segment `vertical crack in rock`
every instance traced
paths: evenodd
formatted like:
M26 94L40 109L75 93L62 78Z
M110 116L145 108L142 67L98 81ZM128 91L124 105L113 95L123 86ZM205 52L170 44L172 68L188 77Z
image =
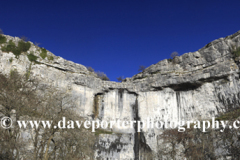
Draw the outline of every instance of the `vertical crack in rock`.
M178 121L180 121L181 117L181 107L180 96L180 92L178 91L176 91L176 98L177 102L178 116Z
M118 109L119 113L122 114L123 106L123 97L124 89L118 89ZM121 115L120 115L120 116L121 116Z
M138 131L137 133L138 129L137 121L140 121L141 120L139 116L138 99L138 95L136 95L136 97L135 104L132 105L133 113L133 117L136 122L134 125L134 131L135 129L134 136L134 154L135 160L139 160L140 156L140 151L145 152L151 152L151 148L149 146L146 142L146 139L143 132L142 131L141 129L139 133Z
M137 123L135 123L134 126L135 133L134 134L134 152L135 160L139 160L139 141L140 137L139 139L140 135L139 137L140 133L136 131L139 129L138 128ZM139 121L140 119L138 113L138 96L136 96L135 105L134 103L132 107L133 109L133 117L136 122Z
M145 154L148 155L148 153L151 153L152 151L149 145L147 144L146 139L143 132L140 132L140 150L143 154L142 153L141 159L146 159Z
M101 110L101 114L99 115L99 119L101 119L101 121L104 116L105 109L103 108L105 107L103 97L102 97L101 101L102 99L101 103L101 107L102 105ZM99 112L100 114L100 111Z

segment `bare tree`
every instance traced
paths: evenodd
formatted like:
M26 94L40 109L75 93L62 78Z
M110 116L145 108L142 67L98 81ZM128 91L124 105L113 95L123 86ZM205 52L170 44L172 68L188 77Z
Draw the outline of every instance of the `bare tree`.
M120 83L121 82L124 80L124 76L119 76L121 77L117 77L117 79Z
M1 28L0 30L0 35L3 34L4 34Z
M21 76L15 71L11 71L10 75L6 76L1 74L0 77L0 106L2 106L0 111L3 116L10 117L15 120L13 126L16 126L16 120L19 120L20 117L26 115L33 116L36 112L35 108L39 106L39 101L36 100L36 96L35 92L38 84L33 81L25 81L25 77ZM1 141L0 146L0 155L6 159L20 159L21 150L25 148L24 143L20 141L19 137L20 133L20 130L17 126L12 128L5 129L1 132L0 141Z
M179 55L178 52L174 51L176 52L172 52L170 56L172 57L170 58L174 58Z
M25 36L21 36L21 40L25 42L30 41L28 40L30 39Z
M140 65L138 71L142 72L143 71L146 69L146 66Z
M109 79L105 73L98 71L94 73L96 73L98 77L99 78L103 80L108 81L109 81Z
M178 143L178 136L179 132L175 129L168 129L170 130L166 130L162 133L164 134L159 135L158 138L159 140L163 140L163 143L168 144L169 144L169 148L164 150L159 151L162 153L160 155L162 156L163 155L171 157L169 158L175 160L176 158L176 154L178 151L176 148L176 147ZM159 156L158 158L160 158Z
M34 42L35 46L40 47L38 46L42 43L35 42L35 44Z
M158 158L163 158L163 156L168 157L168 159L176 159L177 157L176 158L177 153L183 153L182 157L183 156L188 159L197 159L201 160L206 159L216 159L214 152L214 141L213 143L214 138L216 138L214 130L209 130L211 131L205 133L200 130L201 129L197 129L189 128L191 129L186 129L186 131L184 132L180 132L179 133L177 129L169 129L164 131L158 138L158 140L163 142L160 144L163 144L169 147L164 147L160 149L159 150L157 154ZM178 145L182 145L183 146L180 151Z
M89 66L87 67L88 71L93 72L94 72L94 69L91 67Z
M93 152L93 147L95 140L94 135L88 130L82 128L78 129L71 129L63 130L57 127L46 129L38 128L33 135L34 147L34 156L36 160L39 157L43 157L44 160L51 159L75 159L73 158L80 159L90 157L92 158ZM45 119L51 120L53 126L58 126L58 122L64 117L68 120L84 120L76 114L75 107L76 105L74 104L75 100L69 95L63 92L54 89L50 89L47 94L44 95L44 105L39 108L40 117L42 117ZM46 150L43 153L43 148ZM40 137L36 135L41 135Z
M95 72L93 68L89 66L87 68L89 72L95 73L97 76L99 78L106 81L109 81L109 79L105 73L103 72L97 71Z
M50 87L46 89L42 89L42 88L38 81L30 78L28 80L23 76L19 75L16 71L12 71L9 76L1 75L0 73L0 116L12 117L13 121L13 127L6 129L0 128L0 159L31 159L38 160L42 159L46 160L51 159L83 159L89 157L93 160L93 145L95 141L95 137L89 130L81 129L71 129L63 130L57 127L45 128L42 124L38 127L32 128L26 128L26 129L17 127L17 120L48 120L52 121L52 126L57 126L58 122L64 117L69 120L81 120L83 119L76 114L74 100L71 96L62 91ZM30 134L30 139L26 139L23 135L27 133Z

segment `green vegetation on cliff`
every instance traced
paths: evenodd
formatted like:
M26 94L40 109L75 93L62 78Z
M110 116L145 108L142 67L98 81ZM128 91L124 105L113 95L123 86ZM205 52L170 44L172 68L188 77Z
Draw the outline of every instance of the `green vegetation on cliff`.
M0 34L0 44L6 43L6 37Z
M19 41L17 46L11 39L9 42L2 47L2 51L7 52L12 52L16 57L17 59L21 53L27 52L30 48L31 47L31 43L29 42L25 42L22 40Z

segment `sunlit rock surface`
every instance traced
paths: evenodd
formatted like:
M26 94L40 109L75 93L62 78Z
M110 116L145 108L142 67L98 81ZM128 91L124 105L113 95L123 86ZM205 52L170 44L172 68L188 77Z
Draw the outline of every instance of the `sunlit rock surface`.
M40 52L39 47L32 45L28 53L32 52L40 58L36 59L39 63L31 64L26 55L20 55L17 60L13 54L0 51L0 73L9 74L11 70L15 69L22 74L30 72L32 76L36 77L41 80L42 88L52 86L63 89L72 94L78 107L76 111L79 115L94 120L104 121L117 120L142 120L147 121L147 118L151 118L155 121L160 120L166 122L184 120L193 120L208 119L216 115L220 112L224 112L229 107L233 107L240 103L239 64L239 58L233 56L232 51L236 48L240 47L240 31L233 35L215 40L196 52L186 53L171 60L163 60L147 68L142 72L120 83L108 81L103 81L96 76L96 74L89 72L85 66L68 61L60 57L54 55L48 51L48 55L54 56L53 60L43 59L39 56ZM161 133L162 129L149 129L145 126L142 130L142 133L137 133L136 128L120 128L115 125L112 129L112 134L101 134L98 139L97 147L95 157L100 158L127 159L137 159L141 158L140 149L144 148L149 151L156 152L159 144L156 139L157 135ZM20 38L7 36L7 40L12 40L17 43ZM9 61L12 57L12 62Z

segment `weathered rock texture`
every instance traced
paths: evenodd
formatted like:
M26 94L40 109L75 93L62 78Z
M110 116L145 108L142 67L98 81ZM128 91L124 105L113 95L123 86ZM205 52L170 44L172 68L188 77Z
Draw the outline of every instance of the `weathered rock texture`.
M74 96L78 105L77 112L80 116L84 116L90 119L108 120L145 120L150 117L156 120L168 121L207 119L240 103L239 62L238 58L232 54L234 49L240 46L240 31L233 35L215 40L196 52L186 53L171 60L163 60L147 68L142 72L120 83L108 81L103 81L97 77L94 73L88 71L85 66L68 61L49 52L48 55L52 55L55 59L51 60L37 58L39 63L31 64L26 55L20 55L19 60L11 53L7 53L0 51L0 73L9 74L12 69L17 69L20 73L24 74L30 71L32 75L39 78L43 84L43 88L49 86L59 87ZM125 129L113 127L113 134L104 135L100 135L99 139L98 148L96 151L96 158L137 159L141 158L140 148L153 152L157 151L157 144L156 136L162 131L157 129L151 129L143 128L140 134L136 133L136 129ZM28 54L32 51L35 55L39 56L40 49L32 44ZM8 40L12 39L15 43L20 39L7 36ZM8 61L13 58L12 62Z

